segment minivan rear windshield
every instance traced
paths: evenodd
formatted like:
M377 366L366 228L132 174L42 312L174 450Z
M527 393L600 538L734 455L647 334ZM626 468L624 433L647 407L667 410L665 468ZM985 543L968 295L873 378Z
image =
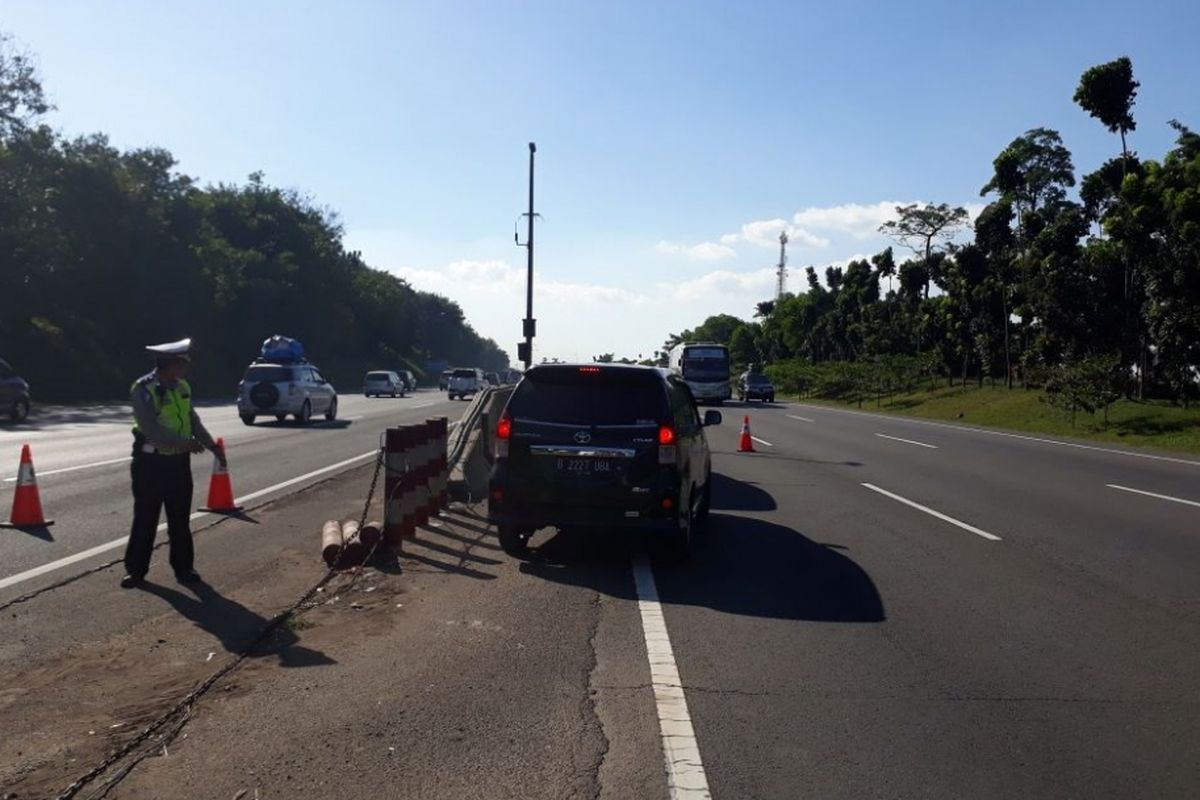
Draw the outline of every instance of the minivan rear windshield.
M452 377L463 378L476 378L477 376L476 371L469 369L458 369L453 372Z
M368 380L389 380L391 376L387 371L374 371L367 373L366 378Z
M289 367L269 365L251 366L247 371L244 380L248 382L268 382L273 383L293 381L293 370Z
M667 414L665 393L660 379L652 373L621 373L616 371L584 372L577 369L555 370L528 373L512 397L508 409L513 418L561 424L600 425L621 425L654 424L666 418Z

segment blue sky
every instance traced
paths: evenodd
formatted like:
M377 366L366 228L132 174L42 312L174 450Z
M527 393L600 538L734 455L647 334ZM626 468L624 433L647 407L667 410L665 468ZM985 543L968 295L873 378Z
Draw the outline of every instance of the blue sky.
M1200 4L1193 2L825 3L343 2L105 3L7 0L0 27L38 57L44 81L58 108L51 121L68 134L104 130L118 146L162 145L176 154L182 169L206 182L237 181L260 169L271 183L298 188L341 214L349 243L371 263L459 301L475 326L514 353L523 314L524 250L512 245L513 222L526 204L527 141L538 142L537 206L545 218L537 233L537 355L576 359L599 353L648 354L670 333L722 311L749 317L755 302L773 294L774 240L783 224L792 231L792 287L803 286L799 270L876 252L886 243L872 232L897 201L977 203L994 155L1012 138L1039 124L1060 130L1082 174L1116 151L1117 140L1070 101L1080 73L1090 65L1129 54L1141 86L1131 147L1158 158L1172 142L1171 117L1200 128L1199 52Z

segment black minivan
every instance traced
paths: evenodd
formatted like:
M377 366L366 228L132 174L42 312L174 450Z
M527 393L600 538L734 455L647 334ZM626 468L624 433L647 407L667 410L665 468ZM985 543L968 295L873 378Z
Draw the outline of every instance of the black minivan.
M502 549L514 556L525 552L530 536L541 527L644 529L666 535L680 552L689 549L695 526L707 517L710 504L711 458L703 426L721 424L721 413L710 409L701 420L691 391L683 381L655 368L606 364L542 365L529 370L512 395L495 428L496 452L489 484L489 520L496 525Z

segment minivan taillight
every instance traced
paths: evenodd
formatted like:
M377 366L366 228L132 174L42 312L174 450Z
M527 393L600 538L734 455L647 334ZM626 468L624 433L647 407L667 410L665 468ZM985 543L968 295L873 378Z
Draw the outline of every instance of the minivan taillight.
M496 428L496 434L495 455L496 459L507 459L509 455L509 447L512 430L512 421L510 417L504 416L498 422Z
M668 425L659 426L658 437L659 446L658 451L658 463L661 465L673 465L677 463L677 437L673 428Z

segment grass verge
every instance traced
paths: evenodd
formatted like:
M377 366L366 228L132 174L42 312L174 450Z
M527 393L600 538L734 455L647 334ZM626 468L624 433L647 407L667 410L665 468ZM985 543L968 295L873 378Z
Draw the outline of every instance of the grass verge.
M1094 416L1080 412L1072 425L1070 413L1054 407L1043 401L1041 391L990 387L939 387L939 388L862 401L861 409L989 427L1196 453L1200 453L1200 407L1186 409L1163 402L1118 400L1109 410L1107 425L1101 412ZM858 403L802 398L802 401L834 406L858 408Z

